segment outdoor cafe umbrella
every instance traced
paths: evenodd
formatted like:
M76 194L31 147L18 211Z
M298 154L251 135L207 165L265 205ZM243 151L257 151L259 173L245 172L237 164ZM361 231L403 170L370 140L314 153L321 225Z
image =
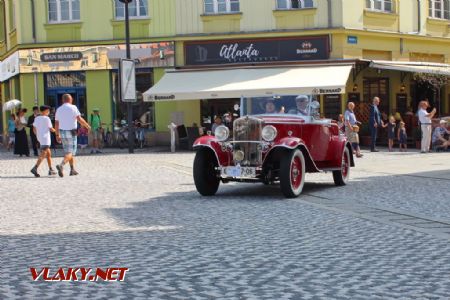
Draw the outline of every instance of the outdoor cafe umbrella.
M10 111L21 105L23 103L19 100L15 99L11 100L10 100L4 103L3 108L4 111Z

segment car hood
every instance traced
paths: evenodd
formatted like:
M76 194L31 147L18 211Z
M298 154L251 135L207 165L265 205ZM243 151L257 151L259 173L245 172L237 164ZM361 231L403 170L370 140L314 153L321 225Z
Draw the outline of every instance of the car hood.
M266 123L266 124L271 123L296 123L301 124L305 123L305 119L304 118L300 116L290 115L277 115L273 114L275 115L255 115L251 116L260 119Z

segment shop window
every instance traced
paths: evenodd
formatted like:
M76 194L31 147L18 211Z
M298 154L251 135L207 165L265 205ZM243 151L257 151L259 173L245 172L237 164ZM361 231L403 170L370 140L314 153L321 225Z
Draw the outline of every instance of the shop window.
M233 121L240 116L239 106L240 102L239 98L234 99L206 99L201 101L201 126L207 130L211 130L215 117L221 117L223 124L227 126L232 130Z
M69 73L50 73L46 74L46 79L47 85L46 83L47 88L73 87L85 87L85 81L86 81L84 72L73 72Z
M309 8L313 8L314 6L313 0L277 0L277 9L283 10L284 9L288 10L291 9L298 9Z
M391 112L389 110L390 104L389 106L390 101L389 96L389 79L385 78L365 78L363 83L364 87L364 101L369 104L372 104L373 97L379 97L380 101L379 110L383 113L387 115Z
M366 0L366 8L373 11L388 12L393 12L393 0Z
M450 20L450 0L430 0L429 3L429 16L432 18L445 19Z
M332 94L328 95L324 95L323 100L323 112L325 117L337 120L339 115L341 112L341 95L339 94Z
M48 16L49 22L54 23L59 23L75 21L80 21L80 0L48 0Z
M232 13L236 13L240 11L240 7L239 0L204 0L204 10L205 14L217 14Z
M148 17L148 0L136 0L129 3L128 7L129 17L132 18L144 18ZM125 4L119 1L120 0L115 0L115 15L116 19L124 19L125 17Z
M153 86L153 74L152 69L144 68L136 70L136 87L137 101L132 104L132 115L134 120L139 120L144 123L148 124L144 128L154 129L155 125L154 102L143 102L143 93ZM112 87L114 107L115 108L114 115L114 119L118 121L123 120L127 121L127 103L121 102L119 91L119 73L115 70L111 72L113 87Z
M44 103L54 108L59 107L62 103L62 98L64 94L70 94L73 100L73 104L77 106L82 115L85 116L87 111L86 86L86 77L85 72L62 72L60 73L49 73L45 74L44 79L45 94Z

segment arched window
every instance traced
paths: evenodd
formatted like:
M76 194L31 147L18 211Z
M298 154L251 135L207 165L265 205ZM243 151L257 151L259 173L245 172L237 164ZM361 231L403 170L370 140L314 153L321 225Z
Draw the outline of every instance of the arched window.
M450 0L429 0L429 16L433 18L445 19L450 20Z
M235 13L240 11L240 9L239 0L204 0L204 10L205 14L212 14L231 13Z
M80 0L48 0L48 18L49 22L61 22L80 21Z
M310 8L314 7L314 5L313 0L277 0L277 9L295 9Z
M129 4L128 9L129 13L129 17L132 18L148 17L148 0L134 0ZM125 18L125 4L119 1L120 0L115 0L115 15L116 19L121 19Z
M393 0L366 0L366 7L371 10L377 11L388 12L393 12Z

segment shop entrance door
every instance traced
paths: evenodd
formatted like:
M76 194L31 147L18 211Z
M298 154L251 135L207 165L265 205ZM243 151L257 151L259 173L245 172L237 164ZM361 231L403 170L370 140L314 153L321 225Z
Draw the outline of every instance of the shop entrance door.
M73 104L77 106L80 112L85 117L87 112L86 103L86 98L85 96L86 92L84 88L76 88L74 89L48 89L47 91L46 104L52 107L58 108L62 103L62 96L65 94L70 94L73 99Z

